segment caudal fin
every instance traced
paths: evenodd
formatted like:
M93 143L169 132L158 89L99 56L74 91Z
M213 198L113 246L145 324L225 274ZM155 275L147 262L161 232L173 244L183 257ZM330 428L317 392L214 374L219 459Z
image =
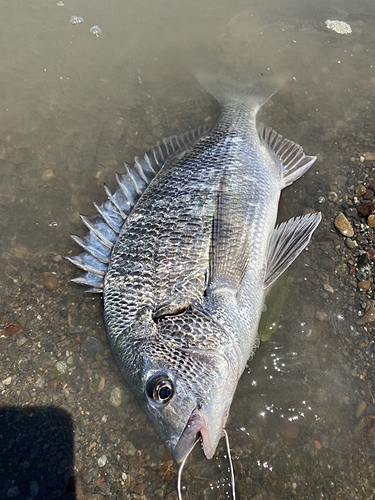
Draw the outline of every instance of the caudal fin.
M195 76L200 85L218 101L221 105L230 100L235 100L250 103L255 114L279 89L283 84L286 79L282 78L278 80L265 78L255 82L248 81L241 78L231 78L219 76L218 77L213 74L196 71Z

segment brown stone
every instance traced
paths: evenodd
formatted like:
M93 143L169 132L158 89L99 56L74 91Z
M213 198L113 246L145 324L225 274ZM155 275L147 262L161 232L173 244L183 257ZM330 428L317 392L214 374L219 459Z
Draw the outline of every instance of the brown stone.
M343 213L341 213L334 219L334 224L338 231L343 235L348 237L352 237L354 235L354 231L351 224L347 218Z
M368 253L371 260L375 260L375 249L370 247L365 247L366 252Z
M363 291L367 291L370 287L371 283L367 280L365 280L360 282L359 281L358 286L359 290Z
M356 417L358 418L363 414L366 409L366 403L363 399L357 406L356 413Z
M23 330L21 326L18 322L12 321L13 322L9 322L5 327L3 331L4 336L9 337L23 332Z
M367 152L363 154L363 156L366 162L367 161L375 161L375 152Z
M359 196L363 196L366 192L366 187L363 185L358 185L355 190L356 195Z
M169 460L165 462L161 462L158 466L158 474L162 479L167 481L171 481L176 477L177 471L176 465L174 461L175 460Z
M369 323L375 322L375 309L374 305L371 305L367 312L365 313L363 317L360 318L357 322L358 325L363 325Z
M371 214L374 214L375 212L375 205L372 203L363 203L365 204L361 204L356 207L357 211L358 212L362 215L366 217L367 217Z
M282 437L290 439L295 439L299 436L299 432L300 432L299 428L295 423L288 421L283 421L279 428L279 432Z
M26 247L19 246L14 248L13 249L13 253L16 258L20 259L24 259L28 253L28 251Z
M47 273L43 273L44 282L44 286L49 290L52 291L54 291L58 288L59 284L58 279L53 274L49 273L45 272Z
M140 483L134 486L132 489L133 492L139 495L143 495L144 492L147 488L149 486L148 483L147 483L143 482L145 483Z
M369 199L373 198L374 194L374 193L371 189L367 189L364 195L363 196L364 199Z
M371 444L375 444L375 416L366 416L362 417L359 423L355 429L354 434L356 441L365 446Z
M370 214L372 215L369 215L367 219L367 223L371 228L375 228L375 214Z

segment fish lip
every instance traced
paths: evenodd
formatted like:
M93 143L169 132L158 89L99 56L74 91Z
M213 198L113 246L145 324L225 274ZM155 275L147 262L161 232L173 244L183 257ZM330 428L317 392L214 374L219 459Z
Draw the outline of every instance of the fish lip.
M208 459L212 458L215 452L215 448L213 445L208 429L206 416L196 408L191 414L183 432L182 433L173 451L173 455L177 463L181 463L190 452L197 439L198 434L200 434L202 442L202 446L204 453Z

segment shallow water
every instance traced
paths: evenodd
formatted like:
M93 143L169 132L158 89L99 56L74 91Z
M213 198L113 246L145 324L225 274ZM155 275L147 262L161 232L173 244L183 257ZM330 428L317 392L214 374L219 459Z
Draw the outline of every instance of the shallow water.
M355 200L355 187L375 181L375 161L366 161L363 154L375 151L373 108L375 85L375 9L372 2L286 2L282 3L245 1L220 2L140 1L34 1L3 4L0 22L1 57L0 88L0 217L2 265L0 269L0 378L0 498L150 499L175 498L176 467L121 377L109 351L102 322L100 297L86 295L68 280L80 274L61 256L78 252L68 233L85 234L77 213L93 214L91 200L104 201L103 182L114 188L114 173L164 136L181 133L218 114L218 104L197 85L189 68L198 68L251 81L270 77L284 80L283 87L262 110L260 119L319 157L309 173L282 194L279 220L321 209L324 219L307 251L301 255L288 273L288 295L275 333L256 352L240 382L231 410L228 429L235 465L238 499L372 499L375 495L375 441L374 324L357 322L373 301L372 281L367 292L358 291L358 254L374 242L373 231L356 213L350 220L355 227L355 237L346 239L334 229L333 220ZM216 457L208 462L196 448L184 471L185 498L230 498L229 475L225 447L221 441ZM340 35L323 28L326 19L341 19L352 26L352 34ZM40 413L46 413L46 433L40 424ZM30 437L25 430L33 417L40 432L30 425ZM89 32L92 26L100 26L100 37ZM71 16L81 16L84 22L71 24ZM35 415L24 407L36 407Z

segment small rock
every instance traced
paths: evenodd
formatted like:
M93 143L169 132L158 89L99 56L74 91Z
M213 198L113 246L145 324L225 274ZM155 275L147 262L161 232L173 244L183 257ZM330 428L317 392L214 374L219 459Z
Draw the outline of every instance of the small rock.
M316 318L320 321L324 321L328 320L328 314L326 312L322 311L316 311Z
M121 404L122 400L121 389L118 387L116 387L112 389L110 397L110 404L114 407L119 407Z
M368 254L370 259L373 261L375 260L375 250L374 248L366 247L365 248L365 249Z
M359 196L363 196L366 192L366 187L363 185L358 185L355 190L356 195Z
M91 336L87 336L83 341L80 348L80 351L84 356L94 358L97 353L99 353L104 352L107 348L105 344L103 342L96 338Z
M106 379L103 377L102 376L99 382L98 388L98 392L102 392L103 391L105 387Z
M356 417L358 418L363 414L366 409L366 402L362 400L357 406L356 413Z
M366 416L361 418L361 419L354 431L354 436L357 442L359 442L362 446L373 445L375 442L375 416Z
M14 336L12 335L18 334L23 332L23 330L21 326L18 322L14 321L10 322L5 326L5 327L3 331L3 335L7 337Z
M55 365L57 371L61 374L65 373L67 369L67 363L64 361L57 361Z
M146 482L135 485L132 489L133 492L138 495L143 495L144 492L147 488L149 486L148 483L144 483Z
M328 291L330 293L334 293L334 290L330 284L326 283L324 285L324 290Z
M165 496L165 500L178 500L178 496L176 491L172 491Z
M98 462L99 467L103 467L105 466L107 462L107 458L106 455L101 455L103 456L99 457Z
M49 273L43 273L44 281L44 285L47 289L51 291L55 291L58 287L59 285L58 278L57 280L56 276L52 275Z
M15 498L19 496L20 495L20 491L18 487L16 486L12 486L14 487L9 488L7 492L7 497L10 498Z
M133 456L135 455L137 450L136 449L136 448L133 443L130 443L128 447L128 455Z
M375 152L367 152L363 154L363 156L366 162L367 161L375 161Z
M12 377L10 376L8 376L8 377L2 380L2 384L4 384L6 386L10 385L12 381Z
M363 317L360 318L357 322L358 325L363 325L369 323L375 322L375 308L373 304L372 304Z
M375 205L372 203L363 203L365 204L358 205L356 208L359 213L364 216L367 217L370 215L375 213Z
M30 494L33 498L37 496L39 492L39 485L37 481L31 481L30 484Z
M372 215L369 215L367 219L367 223L371 228L375 228L375 216L374 214L370 214Z
M332 191L329 191L327 195L328 200L332 202L336 202L338 200L338 196L336 192Z
M175 463L174 460L167 460L169 461L159 463L157 469L158 474L164 482L165 481L173 481L177 474L177 468Z
M360 281L358 284L358 286L359 290L363 291L367 291L370 287L371 283L367 280L363 281Z
M346 246L350 249L352 250L358 246L358 243L354 240L350 238L346 238L345 241Z
M348 237L352 237L354 235L354 231L349 221L346 216L342 213L341 213L334 219L334 224L338 231L343 235Z
M371 189L367 189L364 195L363 196L364 199L369 200L367 199L372 199L374 197L374 193Z
M317 440L314 440L314 444L316 448L318 451L321 450L322 446L321 442Z
M27 341L27 338L23 336L22 336L18 338L17 337L16 344L19 347L23 346Z
M289 421L285 421L280 425L279 429L280 435L285 438L291 439L295 439L298 438L299 434L300 431L298 426L294 423Z
M46 182L50 180L54 177L54 173L52 169L47 169L43 172L42 177L42 181Z
M13 249L13 253L16 258L20 259L24 259L28 253L27 247L19 246L14 248Z

